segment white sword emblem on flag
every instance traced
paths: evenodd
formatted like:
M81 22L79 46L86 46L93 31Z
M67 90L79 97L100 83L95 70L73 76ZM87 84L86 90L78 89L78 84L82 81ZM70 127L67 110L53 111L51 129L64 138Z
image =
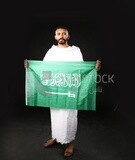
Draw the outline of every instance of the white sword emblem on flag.
M65 93L59 92L53 92L45 91L45 93L49 94L53 94L64 95L68 95L66 96L71 97L75 98L75 94L69 92Z

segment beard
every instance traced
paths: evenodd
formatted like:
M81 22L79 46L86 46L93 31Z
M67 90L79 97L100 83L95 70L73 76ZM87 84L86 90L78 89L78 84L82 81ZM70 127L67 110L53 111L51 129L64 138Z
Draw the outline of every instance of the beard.
M58 40L58 43L62 45L66 44L67 40L61 38L61 39Z

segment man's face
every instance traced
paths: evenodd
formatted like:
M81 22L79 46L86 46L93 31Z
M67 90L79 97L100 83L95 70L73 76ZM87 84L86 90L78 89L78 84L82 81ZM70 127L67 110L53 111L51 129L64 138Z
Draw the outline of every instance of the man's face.
M57 29L55 32L55 38L59 44L66 44L66 42L67 42L69 38L69 34L67 30L65 29Z

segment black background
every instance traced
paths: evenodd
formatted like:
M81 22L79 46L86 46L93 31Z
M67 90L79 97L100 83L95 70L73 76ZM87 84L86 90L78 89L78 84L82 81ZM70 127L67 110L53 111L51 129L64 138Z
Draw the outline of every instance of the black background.
M134 71L133 73L134 65L133 59L134 49L134 32L135 16L134 12L135 8L133 1L122 1L118 0L110 1L84 1L82 2L74 1L74 3L70 1L40 1L34 2L26 1L12 1L3 3L1 6L1 48L1 108L0 116L4 118L10 115L14 115L27 110L25 103L25 71L23 65L23 61L25 58L33 60L42 60L47 50L51 47L54 42L54 30L57 25L67 25L70 29L71 39L69 43L80 47L86 61L94 60L98 59L102 61L102 68L99 72L100 75L114 75L114 83L103 83L99 84L102 88L102 93L97 93L97 109L100 110L122 113L129 120L135 120L134 115L135 111L133 102L134 98Z

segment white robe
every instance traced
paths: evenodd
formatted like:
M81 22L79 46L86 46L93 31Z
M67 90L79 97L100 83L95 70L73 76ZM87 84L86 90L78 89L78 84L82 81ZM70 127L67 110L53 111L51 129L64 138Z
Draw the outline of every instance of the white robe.
M77 121L78 110L72 109L62 109L50 108L51 122L51 123L52 138L57 140L56 141L62 144L65 144L69 143L74 140L76 135L77 129ZM46 56L42 59L45 61L83 61L83 57L79 47L74 46L70 46L66 48L60 48L57 46L53 45L47 52L45 55Z

